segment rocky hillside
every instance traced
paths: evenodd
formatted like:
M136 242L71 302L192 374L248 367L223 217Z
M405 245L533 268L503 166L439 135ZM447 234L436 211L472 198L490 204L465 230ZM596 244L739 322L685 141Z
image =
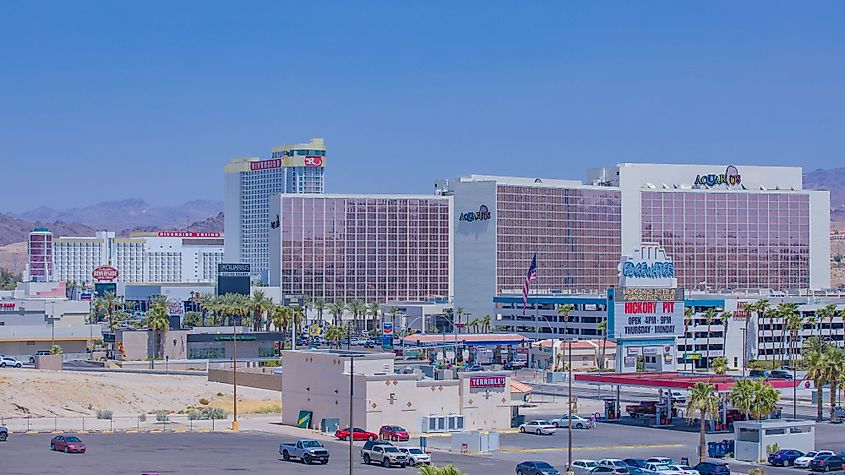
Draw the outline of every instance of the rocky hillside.
M86 236L91 235L95 232L94 228L82 224L70 223L58 220L50 221L30 221L17 218L6 214L0 213L0 246L4 246L8 244L22 242L26 241L29 233L36 227L45 227L49 229L56 235L79 236Z
M837 168L825 170L820 169L804 174L804 187L808 189L825 190L830 191L831 207L831 218L832 226L836 229L845 230L845 168Z

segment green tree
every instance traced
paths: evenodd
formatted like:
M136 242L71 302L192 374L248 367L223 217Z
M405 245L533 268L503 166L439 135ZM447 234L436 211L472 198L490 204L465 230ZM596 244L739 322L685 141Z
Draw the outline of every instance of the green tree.
M715 417L719 411L719 399L715 392L714 386L710 384L702 382L697 382L691 389L690 396L688 403L688 413L691 417L694 413L698 412L700 425L698 454L700 463L704 459L706 452L706 422L709 417Z
M718 317L723 327L723 342L722 347L723 355L727 355L726 342L727 344L727 335L731 317L732 319L733 313L731 312L721 312ZM727 359L724 360L727 366Z
M776 357L778 352L774 350L778 347L775 343L775 329L774 322L777 317L778 319L778 312L776 308L766 308L764 312L764 317L769 320L769 325L770 337L773 349L771 356L771 361L774 363Z
M761 379L752 379L752 403L750 409L750 413L755 419L760 420L770 415L777 407L778 402L780 398L780 393L766 382Z
M329 306L329 310L333 317L333 326L340 326L342 322L343 315L347 308L346 304L340 300L336 300Z
M481 319L481 324L482 332L485 333L489 333L491 330L492 324L492 320L491 316L488 314Z
M396 324L396 317L400 309L396 306L390 306L387 311L391 316L391 321L395 332Z
M731 388L728 395L728 399L730 403L745 415L747 419L751 419L751 410L755 396L755 379L739 379Z
M789 331L790 335L789 348L790 364L793 368L796 363L795 360L795 353L797 353L798 339L799 330L803 329L804 324L803 319L800 313L796 311L797 312L786 314L785 323L786 327Z
M252 312L252 322L254 331L260 331L263 325L265 327L265 331L269 330L269 318L267 317L274 307L273 301L267 297L264 291L256 289L254 290L251 298L248 303L250 311ZM264 323L266 320L266 326Z
M456 326L455 332L459 334L460 326L462 323L462 317L464 314L464 310L462 307L458 306L455 309L454 314L455 318L456 319L451 322Z
M556 306L556 312L560 319L564 324L564 328L565 336L568 340L569 337L568 332L568 327L569 319L571 314L574 310L574 305L570 304L564 304Z
M717 317L717 311L711 307L704 312L704 316L707 324L706 345L706 349L705 366L709 371L710 365L710 349L711 327L713 323Z
M348 306L353 318L352 324L355 332L359 332L363 329L358 325L358 319L364 312L366 308L366 304L358 299L353 299Z
M328 327L326 332L325 337L328 341L332 342L337 348L340 348L340 342L347 338L347 332L344 327L332 325Z
M183 325L194 327L202 326L202 316L200 312L190 311L192 312L186 312L182 320Z
M819 336L821 336L821 326L825 319L829 319L831 331L832 331L832 323L833 319L836 315L837 309L835 304L829 304L819 309L816 313L816 321L819 325L817 331L818 329Z
M817 397L817 412L816 421L823 421L823 398L821 397L823 384L826 384L826 371L824 354L830 344L817 335L804 340L803 355L804 363L807 369L806 377L812 380L815 387L818 391L819 397Z
M373 326L367 328L371 330L376 328L381 332L381 327L375 324L379 321L379 316L381 312L381 305L377 302L373 302L366 306L365 313L369 314L372 318Z
M778 305L776 311L778 317L781 321L781 345L786 346L786 333L788 329L788 322L793 319L795 314L798 314L798 303L784 302L779 304ZM785 354L782 350L780 353L780 366L783 366L785 359Z
M756 314L758 333L763 337L763 321L765 312L769 305L768 299L761 299L757 301L746 305L745 308L748 312ZM743 366L746 367L748 359L748 346L746 343L750 335L749 328L750 318L747 318L745 324L745 338L744 347L746 348L745 353L743 356Z
M12 272L4 268L0 268L0 290L14 290L18 283L22 281L21 275Z
M825 379L830 386L829 406L830 412L830 419L834 420L834 411L836 404L836 397L839 387L845 380L845 350L836 346L830 345L825 351L823 355L823 362Z
M314 301L314 308L317 312L319 322L322 324L323 320L323 313L327 305L325 299L319 298Z
M602 337L602 341L600 349L600 355L599 360L597 365L600 370L605 369L606 350L606 346L608 337L607 332L608 324L607 319L604 319L598 323L597 328L600 333Z
M165 335L170 326L168 310L167 311L168 303L166 300L156 300L151 306L146 315L146 325L149 330L153 331L155 342L155 358L159 359L163 358L164 348L164 341Z
M711 365L712 369L715 374L722 375L726 374L728 367L728 363L727 359L723 356L718 357L714 358Z
M684 341L685 349L690 353L694 353L694 348L690 349L689 346L689 327L693 320L695 312L693 307L684 307ZM684 359L685 369L686 367L686 359ZM605 324L605 332L607 328L607 324Z
M280 305L274 305L273 309L271 310L270 319L276 331L284 333L289 324L292 312L290 308Z

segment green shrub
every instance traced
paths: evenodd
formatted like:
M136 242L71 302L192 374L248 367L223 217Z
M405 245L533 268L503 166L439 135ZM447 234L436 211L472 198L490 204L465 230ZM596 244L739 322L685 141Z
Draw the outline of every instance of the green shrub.
M228 417L228 413L222 409L209 407L205 407L200 411L192 411L188 413L188 420L208 420L217 419L215 420L225 419Z
M96 415L97 419L104 419L108 420L112 419L113 413L113 411L109 410L98 410L100 409L96 410Z
M140 422L146 422L146 416L148 416L144 413L141 414L140 413L138 417Z
M166 411L157 411L156 414L156 421L159 422L164 422L168 420L169 413Z
M767 448L767 454L771 454L776 453L779 449L779 445L776 443L768 445L767 444L766 450Z

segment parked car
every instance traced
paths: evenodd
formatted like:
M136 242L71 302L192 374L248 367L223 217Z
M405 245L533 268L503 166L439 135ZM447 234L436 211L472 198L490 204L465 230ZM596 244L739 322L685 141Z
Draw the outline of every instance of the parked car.
M391 444L377 444L368 449L363 449L362 454L363 460L365 464L378 463L384 467L396 466L405 467L408 463L408 457L396 447Z
M370 450L373 446L378 445L393 445L391 442L382 440L371 440L373 441L368 441L364 443L364 445L361 450L361 454L362 458L365 450Z
M556 427L568 427L570 418L571 418L572 422L572 427L578 429L590 428L591 424L589 420L577 415L565 414L559 418L549 421Z
M610 468L614 469L617 473L622 473L626 474L629 473L628 466L623 460L619 459L603 459L599 461L599 466L604 467Z
M681 392L676 390L672 390L671 393L671 398L681 404L686 404L686 396L685 394Z
M5 441L7 440L8 436L8 429L4 426L0 426L0 442Z
M557 469L547 462L543 461L523 461L516 465L515 471L517 475L559 475L560 473Z
M315 440L300 440L294 443L282 443L279 447L279 452L283 459L287 461L293 458L301 461L306 464L310 464L314 462L318 462L322 464L327 464L329 460L329 452L321 443Z
M85 444L80 439L75 436L58 435L51 439L50 444L51 451L62 451L66 453L85 453L86 449Z
M765 370L751 370L749 373L749 377L752 378L760 378L767 379L769 376L769 372Z
M694 469L687 465L669 464L669 468L680 471L684 475L700 475L698 471Z
M630 473L629 468L613 467L601 466L597 466L589 472L592 475L629 475Z
M29 357L29 362L30 364L34 364L37 356L43 356L48 355L50 354L49 350L39 350L33 355Z
M683 471L678 469L673 468L673 466L668 464L648 462L645 469L647 471L657 475L683 475Z
M396 426L384 425L379 430L379 438L384 440L399 441L409 441L409 434L406 429L400 426Z
M557 427L547 420L534 420L521 424L518 430L522 433L531 433L539 435L553 435L556 431Z
M503 367L504 370L515 370L527 367L527 360L512 360L514 361L509 361L504 364Z
M769 455L768 460L769 464L776 466L785 466L794 465L794 460L805 455L804 453L797 450L789 449L782 449Z
M810 470L815 471L821 471L828 472L834 470L842 470L845 459L839 455L822 455L814 458L809 465Z
M366 431L360 428L353 428L352 439L355 441L370 441L378 439L378 435L374 433ZM335 437L341 440L349 440L350 434L350 430L347 426L347 428L340 429L335 432Z
M845 468L845 454L836 454L832 455L820 455L815 457L810 461L809 468L813 471L825 471L840 470Z
M724 462L711 462L702 462L696 465L692 468L698 471L702 475L730 475L731 473L729 466Z
M594 468L599 466L598 462L594 460L584 459L574 460L571 464L572 470L576 475L585 475L591 471Z
M644 468L629 466L628 469L629 475L655 475L651 473L651 472Z
M622 460L630 467L645 468L648 462L644 459L639 459L627 458Z
M826 455L835 455L835 453L831 451L827 450L823 450L819 451L811 451L805 454L801 457L796 458L793 462L793 466L800 468L808 468L811 461L816 457Z
M9 366L18 368L22 368L22 363L14 358L6 356L2 356L0 359L0 367L5 367Z
M477 364L473 364L471 365L465 366L462 371L469 372L474 372L483 371L484 369L481 365Z
M768 379L786 379L790 380L794 378L789 371L783 370L772 370L769 374Z
M646 463L669 464L667 465L675 464L674 460L670 458L666 457L650 457L645 460Z
M657 401L642 401L638 404L630 405L626 405L625 410L631 417L636 418L640 417L644 415L655 415L656 413Z
M431 465L431 459L430 455L418 447L397 447L400 451L406 454L409 466L426 465Z

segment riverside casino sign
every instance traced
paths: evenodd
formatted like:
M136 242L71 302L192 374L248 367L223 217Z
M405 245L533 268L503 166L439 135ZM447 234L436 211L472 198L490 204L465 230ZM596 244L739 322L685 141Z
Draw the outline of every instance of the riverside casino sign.
M619 268L620 286L614 293L614 313L613 338L621 340L630 339L658 340L683 336L684 303L684 290L677 288L677 281L674 274L674 262L657 243L644 243L631 255L622 257Z

